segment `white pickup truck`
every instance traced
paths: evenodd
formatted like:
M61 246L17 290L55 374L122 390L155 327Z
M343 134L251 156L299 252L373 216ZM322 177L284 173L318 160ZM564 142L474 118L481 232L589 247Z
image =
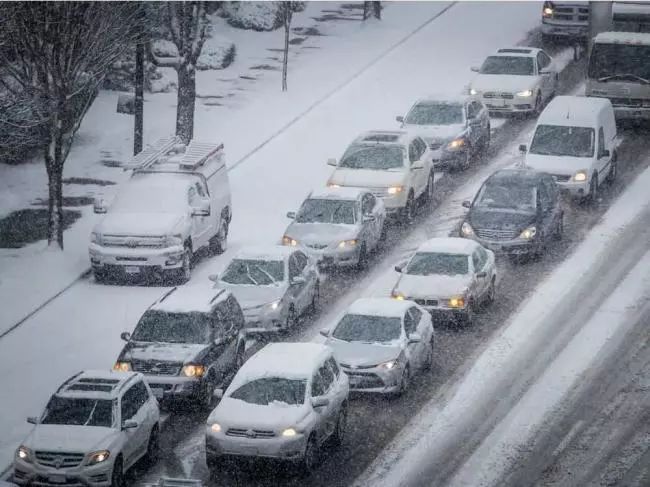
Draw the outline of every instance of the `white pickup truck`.
M94 227L89 248L90 261L96 281L101 282L110 277L134 277L150 275L185 282L190 279L193 254L202 247L209 247L215 254L225 251L229 226L231 219L231 197L228 177L222 145L192 141L186 147L175 137L161 140L136 156L124 169L133 169L132 177L122 185L110 207L102 199L95 202L95 213L106 214Z

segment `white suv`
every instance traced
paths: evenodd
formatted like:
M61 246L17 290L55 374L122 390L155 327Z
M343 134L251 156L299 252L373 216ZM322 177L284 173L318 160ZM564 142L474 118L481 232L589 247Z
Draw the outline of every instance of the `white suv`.
M159 411L158 404L141 374L106 371L85 371L77 374L66 381L50 399L40 418L27 418L36 426L15 453L13 482L22 485L85 485L95 487L124 485L124 473L142 457L155 458L158 452L159 426Z
M433 154L422 138L404 131L372 131L363 134L353 141L340 160L330 159L327 163L337 167L326 184L330 187L352 187L366 189L382 199L388 215L395 215L410 223L415 215L417 204L420 200L427 203L432 201L434 188Z

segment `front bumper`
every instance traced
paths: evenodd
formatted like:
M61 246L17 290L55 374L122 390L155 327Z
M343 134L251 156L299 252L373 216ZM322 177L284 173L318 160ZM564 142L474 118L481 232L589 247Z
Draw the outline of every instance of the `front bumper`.
M348 377L349 383L349 388L350 392L370 393L389 394L399 391L401 377L403 372L403 366L399 364L392 369L387 369L379 367L365 368L355 368L348 366L340 365Z
M89 249L89 257L93 271L100 272L134 274L154 270L160 270L177 269L182 267L182 258L184 251L183 246L174 246L162 248L149 248L105 247L91 242Z
M317 249L306 245L302 248L322 267L335 266L344 266L357 265L359 258L360 245L358 242L356 246L340 249L337 247L333 248L327 247L323 249Z
M35 462L26 462L19 459L15 459L14 464L14 475L12 481L18 485L43 486L90 487L99 487L110 486L114 459L110 458L102 463L90 466L81 465L73 468L66 468L56 469L52 467L47 467Z
M144 377L157 401L190 400L198 400L203 390L203 379L177 376L145 375Z
M583 197L589 194L589 181L581 182L577 182L569 181L567 182L556 182L561 191L562 192L571 196L576 197Z
M498 254L517 256L523 256L537 253L542 249L542 244L540 240L536 238L529 240L518 239L510 240L490 240L484 239L474 236L473 239L478 242L484 247Z
M447 304L449 300L448 298L439 298L429 297L425 298L417 297L405 297L404 299L416 302L419 305L430 313L435 318L445 320L457 321L465 318L468 311L467 306L461 308L455 307L449 307Z
M433 150L433 163L436 170L455 168L459 167L463 165L466 157L467 149L463 150L449 151L441 149Z
M512 98L490 97L486 97L482 94L480 94L480 98L487 108L490 113L532 113L535 109L535 100L534 96L526 97L515 96L514 94Z
M543 21L541 28L542 34L549 36L553 36L580 39L584 39L588 37L589 28L588 25L574 25L559 23L550 23L547 21Z
M230 436L223 432L215 433L207 426L205 441L206 457L214 459L222 457L245 457L268 458L284 460L298 460L303 457L307 442L307 436L299 433L295 437L287 438L278 435L268 438L252 438L237 436Z

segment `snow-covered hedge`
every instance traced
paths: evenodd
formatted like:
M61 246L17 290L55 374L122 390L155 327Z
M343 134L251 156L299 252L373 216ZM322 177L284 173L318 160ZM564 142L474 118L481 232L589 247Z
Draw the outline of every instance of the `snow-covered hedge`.
M227 20L228 24L234 27L259 31L270 31L279 28L282 24L282 20L278 14L278 6L276 2L224 2L222 6L222 14Z

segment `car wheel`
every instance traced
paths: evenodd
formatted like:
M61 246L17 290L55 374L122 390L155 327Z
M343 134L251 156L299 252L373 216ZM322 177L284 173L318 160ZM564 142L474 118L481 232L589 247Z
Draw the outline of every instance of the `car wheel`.
M222 474L223 472L221 459L216 456L211 456L206 455L206 465L209 471L210 477L215 477Z
M122 457L120 455L115 461L111 477L111 487L125 487L124 477Z
M538 92L538 93L535 100L534 110L533 115L537 116L541 113L542 109L542 97L540 92Z
M416 207L414 195L413 191L411 191L408 196L407 200L406 205L403 210L403 219L402 224L412 224L415 218L415 213Z
M564 226L563 218L563 214L561 214L558 220L556 228L553 236L555 240L561 240L563 236Z
M151 431L148 442L147 446L146 461L149 465L155 464L158 459L159 454L160 450L159 435L158 426L154 425Z
M408 364L404 368L400 381L399 388L395 395L398 396L402 396L408 391L410 383L410 368Z
M599 186L598 182L598 178L596 174L595 173L592 177L590 184L589 190L589 194L588 199L590 203L595 204L597 203L598 197Z
M332 435L332 443L337 446L340 446L343 442L345 434L347 423L347 406L344 404L340 409L335 429Z
M366 243L362 242L360 247L358 259L357 264L357 269L359 270L363 269L367 266L368 260L368 256Z
M434 342L433 338L432 338L428 347L427 348L427 354L424 363L424 367L423 365L424 370L430 370L433 368L434 352Z
M296 326L298 319L297 320L297 315L295 309L293 305L291 305L288 312L286 321L284 329L282 331L286 332L292 329Z
M431 171L429 175L426 188L424 194L424 203L428 205L432 204L434 199L435 183L434 171Z
M318 451L318 446L315 437L312 435L309 439L306 446L302 461L302 468L305 473L310 473L314 470L317 465L319 452Z
M103 271L96 270L98 271L93 271L93 275L94 277L95 283L100 284L105 284L107 281L107 274Z
M489 305L493 303L495 299L496 289L495 283L495 279L496 278L492 277L489 288L488 288L485 301L487 305Z
M618 170L617 167L617 159L616 152L614 152L614 153L611 160L611 164L610 171L607 177L607 181L609 185L613 184L616 179Z
M310 310L313 314L317 312L319 308L320 294L320 285L319 281L316 281L314 288L311 305L310 306Z
M217 234L213 236L209 243L210 245L210 251L214 254L221 254L227 250L227 239L229 227L228 221L224 220L221 225Z

